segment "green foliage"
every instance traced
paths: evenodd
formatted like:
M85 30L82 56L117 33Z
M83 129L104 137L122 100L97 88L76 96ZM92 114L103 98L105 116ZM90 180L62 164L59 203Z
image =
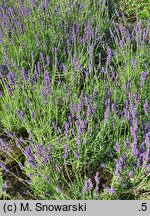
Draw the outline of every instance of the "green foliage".
M121 0L119 3L121 11L125 13L127 15L128 19L131 23L134 23L136 20L138 16L138 19L142 20L145 25L146 25L148 18L149 20L150 8L150 4L149 0L125 0L123 1Z
M2 173L0 170L0 199L2 200L3 199L4 200L10 198L9 194L7 194L6 190L4 190L2 189L4 185L4 182Z

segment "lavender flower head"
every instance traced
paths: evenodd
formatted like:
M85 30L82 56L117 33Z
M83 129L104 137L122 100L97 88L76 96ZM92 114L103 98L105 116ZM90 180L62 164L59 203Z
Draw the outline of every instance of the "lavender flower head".
M9 72L7 76L9 83L11 86L15 86L16 82L16 77L14 73L13 72Z
M10 172L9 171L6 167L1 161L0 164L0 168L6 172Z
M64 153L63 158L67 158L68 156L68 145L66 143L64 146Z
M20 119L24 120L24 115L23 111L21 111L17 109L16 112Z
M42 97L44 102L46 102L46 95L50 95L51 91L51 83L49 75L47 71L45 71L44 76L44 87L41 91Z
M147 77L147 72L143 71L140 76L140 87L141 89L144 85L144 83Z
M12 150L9 145L8 143L4 142L4 140L2 139L0 139L0 151L1 149L4 153L9 154L11 151L12 153Z
M32 148L29 146L28 145L25 149L24 154L26 155L28 164L32 167L35 168L37 168L36 161L34 157L32 152Z
M93 189L93 185L92 180L90 177L88 180L88 184L90 185L88 187L91 191Z
M82 192L83 194L86 193L86 192L88 188L88 184L86 180L84 183L83 189L82 187Z
M120 145L118 141L115 146L114 147L114 148L116 152L120 152Z
M5 182L2 187L2 192L6 191L7 187L8 187L8 183L6 182Z
M107 122L108 118L109 120L110 112L110 97L107 102L107 106L104 114L104 122Z
M97 171L95 176L95 180L96 184L99 184L99 172Z
M132 169L129 173L129 177L132 177L133 175L133 171Z
M144 110L144 112L147 116L149 113L150 109L149 108L148 101L146 99L143 106Z
M112 194L116 192L114 188L111 188L107 187L106 190L107 193Z
M107 58L106 63L108 66L111 61L112 57L112 50L109 48L107 48Z
M50 94L51 88L51 84L49 75L47 71L45 71L44 76L45 87L45 91L49 94Z
M73 149L73 153L77 160L81 159L80 158L80 156L78 152L74 150Z

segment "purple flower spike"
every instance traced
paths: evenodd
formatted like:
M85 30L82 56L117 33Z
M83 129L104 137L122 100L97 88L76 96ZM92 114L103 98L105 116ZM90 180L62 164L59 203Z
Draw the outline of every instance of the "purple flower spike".
M144 81L145 82L147 76L147 72L143 71L140 76L140 87L141 89L144 85Z
M14 73L13 72L9 72L7 76L8 80L10 85L14 86L16 83L16 77Z
M40 57L43 64L44 62L44 58L43 53L40 52Z
M48 73L46 70L44 74L45 90L46 90L48 94L50 94L51 86L50 78Z
M9 130L5 128L4 131L9 137L13 139L14 138L13 134L8 131Z
M8 187L8 183L6 182L5 182L2 187L2 192L6 191L7 187Z
M132 169L129 173L129 177L132 177L133 175L133 171Z
M86 182L85 180L84 185L82 189L82 192L83 194L86 193L88 186L87 180Z
M110 97L107 102L107 106L104 114L104 121L107 122L108 118L109 120L110 112Z
M1 150L7 154L10 154L8 153L12 152L12 150L9 145L8 143L7 145L6 141L5 143L3 139L0 139L0 150Z
M137 63L136 59L132 59L131 62L132 65L135 70Z
M114 188L108 188L107 186L106 191L107 193L112 194L116 192Z
M67 122L64 123L65 129L65 135L68 136L69 130L69 123Z
M6 172L9 172L9 170L4 166L2 162L0 162L0 168Z
M19 117L19 118L23 120L24 119L24 115L23 111L16 110L16 112Z
M107 48L107 58L106 63L108 66L111 61L112 57L112 50L109 48Z
M16 146L17 148L21 149L21 146L18 140L15 140Z
M46 60L47 66L51 65L50 64L50 57L48 56L47 55Z
M93 184L91 178L89 178L88 181L89 187L88 187L91 191L93 188Z
M80 157L79 153L73 150L73 153L77 160L81 159L80 158Z
M116 172L119 177L121 177L121 173L122 165L121 165L119 160L117 158L116 161Z
M99 184L99 172L97 171L95 176L95 180L96 184Z
M49 176L47 174L45 177L46 182L47 181L49 180Z
M115 146L114 147L114 148L116 152L120 152L120 145L118 141Z
M64 153L63 158L67 158L68 156L68 145L66 143L64 146Z
M137 145L133 144L132 147L132 155L136 158L138 158L138 152Z
M147 116L149 112L149 110L148 101L146 100L144 103L143 108L144 106L144 112Z
M13 89L9 86L11 85L7 84L6 85L8 92L10 95L11 97L13 94Z
M37 168L36 161L34 157L32 152L32 148L29 146L28 145L25 149L24 154L26 155L28 164L32 167L35 168Z
M49 75L47 71L45 71L44 76L44 84L45 84L43 89L41 91L42 97L44 102L46 102L46 95L50 95L51 91L51 83Z

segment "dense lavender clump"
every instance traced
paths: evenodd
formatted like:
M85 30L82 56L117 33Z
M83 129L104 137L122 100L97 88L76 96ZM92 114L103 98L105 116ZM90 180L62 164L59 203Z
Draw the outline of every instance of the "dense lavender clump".
M110 17L111 5L106 0L88 1L54 1L24 0L22 1L4 1L0 6L0 56L0 91L4 91L0 103L0 125L2 124L0 131L0 160L4 156L16 162L23 177L22 181L29 186L33 197L39 199L120 199L132 198L131 194L136 198L140 198L140 191L149 191L150 155L150 97L149 86L150 82L149 69L149 21L145 24L137 18L136 22L132 25L126 21L126 17L115 10L114 17ZM16 176L4 163L0 162L0 167L4 173ZM5 193L9 187L9 182L5 181L1 189Z

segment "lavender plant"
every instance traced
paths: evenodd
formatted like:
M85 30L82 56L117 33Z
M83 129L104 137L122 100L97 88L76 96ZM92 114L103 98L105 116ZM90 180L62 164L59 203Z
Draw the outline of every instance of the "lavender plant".
M68 1L30 1L5 2L0 5L1 14L0 19L1 26L0 33L0 52L2 57L0 62L8 67L8 75L4 78L0 72L2 86L4 94L1 98L1 107L0 118L1 124L5 128L3 132L13 141L14 147L10 148L8 142L2 137L0 141L0 151L4 152L16 162L25 177L22 181L29 186L31 195L37 199L142 199L142 194L149 190L150 149L149 122L149 85L150 81L149 70L149 22L144 26L139 19L132 29L124 18L112 20L110 16L107 1ZM8 172L8 168L2 165L3 172ZM19 156L14 152L16 148L19 152Z

